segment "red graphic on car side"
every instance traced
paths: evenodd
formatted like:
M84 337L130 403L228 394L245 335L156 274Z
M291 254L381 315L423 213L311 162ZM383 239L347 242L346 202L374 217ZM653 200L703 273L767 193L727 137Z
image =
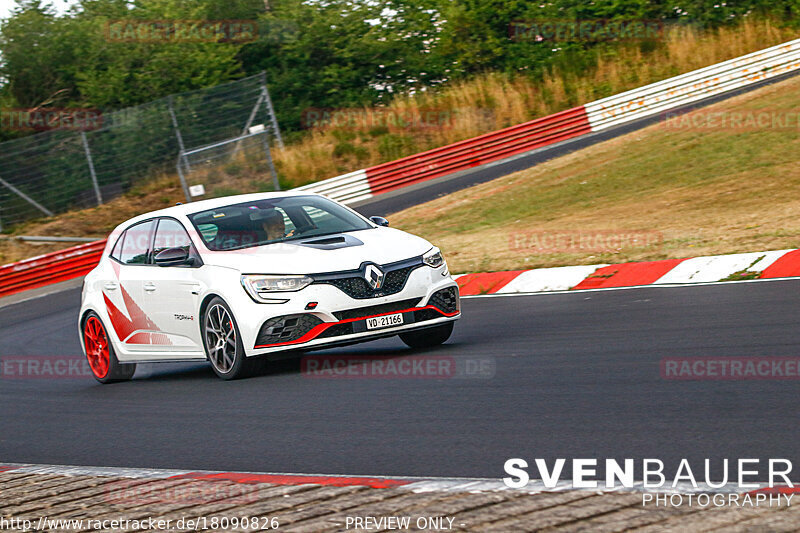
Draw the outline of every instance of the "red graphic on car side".
M120 282L120 290L127 315L116 306L103 291L103 296L112 326L119 339L123 342L130 344L171 345L172 343L168 338L135 302L130 294ZM119 265L112 261L112 267L117 278L119 281Z

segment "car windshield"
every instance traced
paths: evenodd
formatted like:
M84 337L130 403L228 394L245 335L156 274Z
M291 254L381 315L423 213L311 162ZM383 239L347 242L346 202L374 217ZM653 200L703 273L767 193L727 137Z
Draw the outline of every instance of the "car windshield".
M297 196L290 197L263 199L224 206L192 214L189 218L208 249L214 251L231 250L352 231L368 229L373 227L364 219L330 200L317 196Z

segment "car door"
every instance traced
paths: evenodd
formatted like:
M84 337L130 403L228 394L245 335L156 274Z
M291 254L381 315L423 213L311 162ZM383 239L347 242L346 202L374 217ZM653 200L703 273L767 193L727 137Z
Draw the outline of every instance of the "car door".
M135 352L143 352L163 350L165 345L159 335L159 327L153 319L152 312L145 300L144 283L149 280L154 267L151 261L152 241L157 221L153 219L132 225L123 233L112 251L110 264L114 275L103 283L103 295L111 325L126 351Z
M172 348L171 353L176 354L186 352L196 353L202 351L198 312L199 306L199 297L201 285L195 276L201 264L197 253L184 226L174 218L164 217L159 219L155 234L152 254L154 259L160 251L170 248L184 248L196 262L192 265L168 266L156 266L150 270L150 276L143 286L146 308L151 309L156 323L161 327L161 331Z

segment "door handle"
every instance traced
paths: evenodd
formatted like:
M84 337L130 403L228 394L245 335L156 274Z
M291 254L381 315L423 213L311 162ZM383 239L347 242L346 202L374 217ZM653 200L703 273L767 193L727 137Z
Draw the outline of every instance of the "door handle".
M145 283L144 286L144 290L150 292L152 292L156 290L156 285L153 283Z
M118 288L118 284L115 282L108 282L104 284L104 288L107 290L115 290Z
M200 283L194 282L181 282L180 284L182 288L188 288L193 295L199 295L202 288Z

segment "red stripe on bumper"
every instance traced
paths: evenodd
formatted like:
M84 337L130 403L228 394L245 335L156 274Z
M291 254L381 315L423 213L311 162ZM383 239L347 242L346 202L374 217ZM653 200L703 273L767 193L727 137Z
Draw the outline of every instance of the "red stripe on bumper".
M411 308L392 312L349 319L339 321L320 324L311 329L306 335L294 341L264 345L255 345L254 349L300 344L309 342L320 335L329 328L341 324L354 322L371 318L401 313L432 309L440 313L445 317L451 317L456 315L460 312L446 313L431 305L427 306Z

